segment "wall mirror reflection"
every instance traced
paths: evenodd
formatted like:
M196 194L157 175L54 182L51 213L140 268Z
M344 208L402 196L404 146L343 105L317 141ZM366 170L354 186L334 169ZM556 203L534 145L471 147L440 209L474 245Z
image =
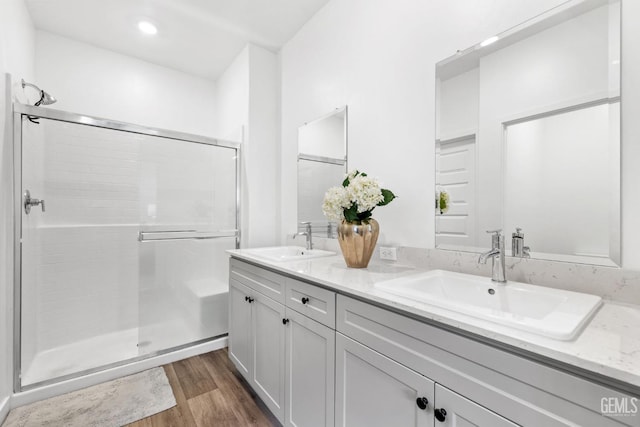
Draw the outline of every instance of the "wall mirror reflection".
M502 229L506 237L507 255L612 266L620 265L620 1L586 0L568 2L507 31L436 64L437 107L436 112L436 248L483 252L492 244L486 230ZM522 248L512 254L512 241Z
M336 237L336 225L327 220L322 211L322 203L326 190L342 181L347 170L347 107L343 106L320 118L306 123L298 128L298 188L297 201L299 229L303 230L307 227L306 222L310 222L313 235L332 238Z

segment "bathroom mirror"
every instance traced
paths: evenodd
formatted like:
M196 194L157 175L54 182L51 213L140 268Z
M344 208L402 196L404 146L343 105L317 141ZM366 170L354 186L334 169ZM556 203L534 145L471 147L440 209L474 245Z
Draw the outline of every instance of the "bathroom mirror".
M485 252L492 243L486 230L502 229L505 235L507 255L512 255L512 236L519 227L530 253L518 254L534 258L613 266L620 263L620 1L586 0L567 2L514 28L458 53L436 64L436 248Z
M311 222L313 235L332 238L336 236L336 224L327 220L322 211L322 203L326 190L341 183L347 170L347 107L343 106L322 117L304 124L298 128L298 201L297 205L299 229L305 228L300 226L300 222Z

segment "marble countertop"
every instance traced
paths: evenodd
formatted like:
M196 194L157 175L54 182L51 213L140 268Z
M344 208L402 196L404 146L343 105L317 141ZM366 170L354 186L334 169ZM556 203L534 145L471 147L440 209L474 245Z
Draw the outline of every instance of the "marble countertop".
M640 387L640 306L606 301L600 308L578 336L573 341L559 341L457 313L426 304L391 295L378 290L374 285L379 282L422 273L425 269L373 260L366 269L349 269L340 255L298 261L274 262L252 255L245 250L228 250L233 257L251 262L288 275L319 284L345 294L351 295L411 314L416 317L440 323L560 362L608 377L635 387Z

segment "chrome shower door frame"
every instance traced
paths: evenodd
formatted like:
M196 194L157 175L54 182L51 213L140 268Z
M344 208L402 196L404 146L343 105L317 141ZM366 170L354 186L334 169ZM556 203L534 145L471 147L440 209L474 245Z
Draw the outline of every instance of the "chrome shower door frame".
M197 341L147 354L133 358L36 383L23 387L21 381L22 365L21 361L22 327L22 209L22 124L28 117L46 119L119 131L170 139L185 142L229 148L235 150L236 188L235 213L235 231L222 233L218 237L235 237L235 249L240 247L241 232L240 228L241 214L241 143L170 130L148 127L112 120L46 108L13 103L13 175L14 185L13 212L14 228L13 232L14 252L14 295L13 299L14 317L13 361L14 381L14 392L17 393L75 378L157 356L211 341L226 336L226 334ZM216 238L214 235L207 238Z

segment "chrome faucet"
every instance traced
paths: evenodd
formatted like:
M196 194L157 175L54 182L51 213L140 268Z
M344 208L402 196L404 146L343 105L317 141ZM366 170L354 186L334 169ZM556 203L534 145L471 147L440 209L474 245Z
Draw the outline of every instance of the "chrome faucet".
M313 247L312 239L311 222L307 221L304 222L300 222L300 224L305 226L305 231L294 234L293 236L294 240L297 236L306 236L306 249L310 251Z
M487 231L487 233L493 234L492 239L492 248L490 251L483 253L479 256L478 263L485 264L488 258L492 258L492 281L502 283L506 283L505 266L505 242L504 237L501 233L502 230L494 230L492 231Z

